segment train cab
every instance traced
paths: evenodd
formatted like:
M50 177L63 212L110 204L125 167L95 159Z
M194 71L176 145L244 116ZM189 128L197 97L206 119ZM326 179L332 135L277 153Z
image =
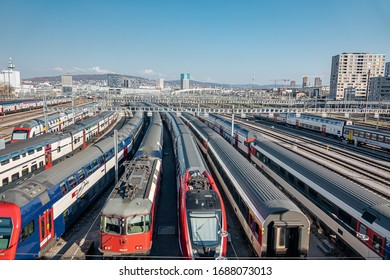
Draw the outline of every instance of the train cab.
M221 251L221 242L223 237L227 236L227 232L222 229L222 213L220 200L216 192L212 190L191 190L186 193L187 218L189 227L188 229L191 242L192 254L194 258L209 258L214 259L222 257L225 253Z
M25 128L21 127L19 128L15 128L12 133L11 142L12 143L19 142L17 141L25 140L29 138L30 128Z
M19 236L20 236L21 220L21 215L20 208L15 204L3 201L0 201L0 260L10 260L15 259Z

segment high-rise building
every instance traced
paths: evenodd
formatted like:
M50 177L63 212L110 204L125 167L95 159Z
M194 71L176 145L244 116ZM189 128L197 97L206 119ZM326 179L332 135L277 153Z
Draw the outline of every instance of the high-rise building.
M14 92L19 92L21 87L20 73L19 71L15 71L15 66L12 62L12 60L10 57L8 66L6 70L2 70L0 74L0 83L2 83L11 87L16 91Z
M314 87L321 87L322 85L322 81L320 77L315 77Z
M355 88L355 98L358 100L362 100L366 98L367 83L370 77L381 76L384 74L385 54L354 53L343 53L332 57L332 64L330 80L330 97L339 100L344 99L344 91L348 88Z
M64 93L71 93L72 91L72 76L70 75L63 75L62 77L61 75L61 79L62 91Z
M129 88L130 84L131 86L130 79L126 77L122 77L122 88Z
M159 78L158 80L157 78L156 85L156 89L161 90L165 89L164 88L164 80L163 78Z
M190 87L190 74L181 74L181 89L189 89Z
M374 77L370 79L369 92L368 100L371 101L386 101L386 102L390 101L390 76L386 76L382 77Z
M385 65L385 76L390 76L390 62L387 62Z
M308 82L308 78L309 77L305 76L304 75L302 83L302 87L304 88L309 86Z
M295 88L296 86L296 81L292 80L290 82L290 88Z
M107 79L108 87L111 88L121 88L122 82L122 77L120 75L116 74L109 74L107 75Z

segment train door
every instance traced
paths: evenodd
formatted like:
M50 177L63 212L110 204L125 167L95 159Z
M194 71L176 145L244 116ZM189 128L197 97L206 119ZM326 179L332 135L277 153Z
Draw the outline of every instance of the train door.
M100 137L100 125L99 121L97 125L98 131L98 137Z
M83 129L83 149L85 149L87 145L87 143L86 140L87 142L86 135L86 129Z
M299 248L300 244L299 239L301 227L297 226L286 227L285 225L278 225L271 223L268 228L267 249L267 257L300 257L300 252Z
M321 129L321 133L322 135L326 135L326 125L322 125Z
M124 160L126 161L128 157L128 148L129 147L125 146L123 156L124 154Z
M239 136L237 132L235 135L235 140L234 144L235 148L238 148L238 140L239 142L238 138Z
M51 144L47 144L44 149L45 155L45 169L48 169L52 167L52 153Z
M299 121L300 120L296 119L296 128L299 128Z
M39 228L40 244L40 248L42 248L46 246L51 239L53 239L54 235L54 228L53 213L53 209L49 209L44 212L43 215L39 216Z

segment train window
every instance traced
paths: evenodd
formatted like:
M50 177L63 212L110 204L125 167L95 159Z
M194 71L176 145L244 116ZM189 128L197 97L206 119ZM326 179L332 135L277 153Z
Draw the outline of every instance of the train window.
M63 195L64 195L68 192L67 187L65 183L66 182L62 182L61 184L60 182L60 188Z
M0 218L0 250L4 250L8 249L11 238L12 231L13 227L12 220L9 218Z
M41 151L42 151L42 147L40 147L36 149L38 151L36 152Z
M148 232L150 228L151 222L152 224L151 219L151 215L146 215L145 218L145 232Z
M30 221L26 226L22 228L21 233L21 237L20 235L21 242L25 241L27 238L33 234L35 229L34 225L34 221Z
M68 178L69 188L72 189L77 185L77 181L75 177L76 176L72 176Z
M5 159L7 160L3 160L1 163L2 166L8 164L9 163L9 159Z
M373 237L372 247L375 251L380 252L381 252L382 244L382 239L378 236L374 234Z
M309 196L315 199L316 201L317 199L317 191L316 191L313 189L309 187Z
M364 137L364 132L360 131L362 132L359 132L359 137L365 138Z
M355 130L354 130L353 134L354 136L358 136L359 132Z
M57 151L59 154L61 151L61 146L58 146Z
M371 135L371 139L374 140L378 139L377 138L377 135L373 133Z
M30 155L34 154L35 150L34 152L34 149L30 149L29 151L28 149L28 155Z
M121 234L121 220L120 218L112 217L102 216L102 221L101 223L102 227L102 231L106 232L104 233L115 234Z
M84 170L82 170L82 169L78 171L77 174L80 182L81 182L85 179L85 175Z
M300 189L303 191L305 190L305 183L299 179L297 179L297 185L299 188Z
M8 176L6 179L5 177L2 181L2 184L3 186L8 185L9 181Z
M276 249L284 249L286 245L286 231L285 227L277 227L275 231L275 236L276 244L275 242Z
M384 140L384 136L382 135L378 135L378 141L382 142Z
M134 216L127 219L127 234L131 234L140 233L145 231L144 222L144 217L142 216Z
M385 137L385 141L383 142L387 143L390 143L390 137Z
M37 164L33 164L31 167L31 172L33 172L37 170Z
M16 173L11 176L11 181L14 181L19 179L19 172Z
M371 138L371 134L367 132L365 134L365 138L369 138L367 139Z
M24 153L26 152L22 153L22 157L26 157L26 153Z
M27 175L29 172L28 168L26 168L22 170L22 177Z
M47 227L49 232L53 231L52 230L52 223L53 219L52 214L54 212L50 211L48 214L48 219L47 223L48 221Z
M43 167L44 163L43 165L43 161L42 161L40 162L39 163L39 168Z
M64 224L65 222L66 224L69 218L69 211L67 208L63 213Z
M329 213L333 213L333 204L325 198L323 197L321 201L321 203L324 209L328 211Z
M260 231L260 227L258 222L256 221L255 220L254 227L254 233L257 240L260 241L259 239Z
M18 155L11 158L13 159L11 160L15 161L19 159L20 159L20 155Z

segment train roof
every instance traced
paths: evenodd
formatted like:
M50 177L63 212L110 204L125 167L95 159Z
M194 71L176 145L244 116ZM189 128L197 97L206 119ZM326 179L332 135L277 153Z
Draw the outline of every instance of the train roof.
M6 157L11 157L19 155L24 153L31 149L35 149L41 147L47 144L50 144L59 140L67 137L67 134L57 133L46 133L48 134L43 134L36 137L25 139L27 140L19 141L14 143L10 143L6 145L5 149L0 150L0 162Z
M198 148L191 134L185 134L180 136L181 141L181 145L183 146L183 155L182 161L183 159L185 168L189 171L193 171L197 170L203 173L204 170L208 170L206 166Z
M311 181L310 185L318 185L322 190L315 189L322 194L326 192L330 195L336 198L342 202L348 205L361 214L362 218L370 223L374 222L366 219L369 215L370 218L376 217L375 222L387 229L390 229L390 201L383 198L338 175L305 158L294 153L268 140L255 140L254 145L258 147L262 150L270 154L289 168L293 169L298 174L302 181L306 178ZM338 201L332 201L338 205Z
M245 158L222 138L218 134L217 136L212 137L209 142L214 150L221 159L221 161L229 170L231 174L240 186L242 191L243 191L254 206L263 216L279 212L292 211L296 211L301 212L299 208L285 195L263 175Z
M138 150L135 155L135 158L146 154L152 157L162 158L163 130L161 118L159 113L153 113L152 118L150 125Z
M105 111L100 113L96 116L87 118L76 122L76 123L66 127L61 131L65 132L73 132L79 131L87 127L96 123L104 118L113 114L115 112L111 111Z
M49 199L47 195L43 194L47 190L63 181L65 179L78 171L83 167L91 163L96 159L114 147L114 141L112 135L98 142L87 149L81 151L70 158L57 164L51 168L40 173L26 180L17 186L4 192L7 201L11 201L20 206L21 206L41 195L45 196Z
M365 131L372 133L375 133L390 136L390 131L382 130L374 128L361 126L355 125L346 125L345 128L347 129L351 129Z
M183 118L187 119L202 136L204 139L208 140L211 136L216 135L218 134L210 128L204 123L200 121L194 116L188 113L183 113Z
M154 176L150 171L154 171L153 167L158 164L158 160L146 157L144 158L138 158L132 161L126 168L125 172L118 183L115 187L102 210L102 215L112 215L126 217L137 215L144 215L150 213L152 204L150 199L154 199L154 194L156 190L156 182L153 181Z
M239 134L243 135L247 138L255 138L256 133L252 130L244 128L235 123L234 126L234 131L238 132ZM232 122L229 120L222 118L219 116L211 114L209 114L209 118L210 116L216 121L222 122L225 126L226 126L231 128Z

